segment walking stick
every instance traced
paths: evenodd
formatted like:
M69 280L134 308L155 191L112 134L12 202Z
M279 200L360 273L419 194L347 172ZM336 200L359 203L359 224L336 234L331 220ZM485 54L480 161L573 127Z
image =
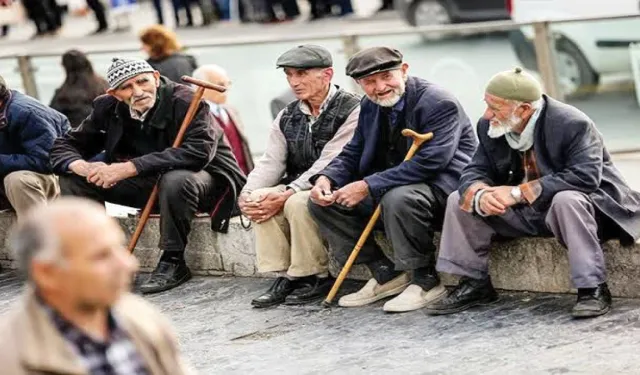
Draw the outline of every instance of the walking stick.
M196 79L186 75L181 77L182 81L198 86L185 116L181 125L178 133L173 143L172 148L176 148L180 146L187 129L193 118L206 88L220 92L225 92L226 88L222 86L210 83L206 81ZM133 234L128 247L129 252L132 253L147 222L158 195L158 183L156 183L146 204L142 213L134 234Z
M374 212L346 262L333 285L328 295L322 304L326 307L330 306L338 291L351 268L361 249L374 227L381 213L381 206L378 204ZM404 136L411 137L413 140L412 144L404 159L404 161L411 159L423 143L432 139L433 137L433 133L419 134L410 129L402 129L402 135Z

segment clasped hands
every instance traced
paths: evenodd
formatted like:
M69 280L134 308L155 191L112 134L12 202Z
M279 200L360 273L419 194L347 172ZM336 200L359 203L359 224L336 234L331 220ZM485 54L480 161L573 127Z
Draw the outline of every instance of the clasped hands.
M335 191L331 191L331 182L326 176L320 176L316 181L316 182L310 193L310 200L316 204L322 206L328 206L334 203L350 208L354 207L367 197L369 194L368 184L363 180L350 183Z
M128 162L108 164L101 162L89 162L82 160L73 161L69 166L70 170L77 175L87 178L87 181L105 189L111 188L119 182L123 180L137 175L137 170L135 166L132 162Z
M238 204L242 213L251 220L257 223L262 223L268 220L277 214L283 209L287 199L295 193L295 191L291 189L280 192L274 191L255 196L250 193L245 193L241 194Z
M480 198L479 207L483 214L488 216L501 215L505 214L507 209L519 203L511 194L512 186L499 186L495 187L486 187L482 189L484 192Z

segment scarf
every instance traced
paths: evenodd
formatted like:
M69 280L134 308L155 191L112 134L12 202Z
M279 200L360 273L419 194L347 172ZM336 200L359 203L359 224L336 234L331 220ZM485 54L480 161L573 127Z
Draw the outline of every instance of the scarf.
M526 125L522 133L518 134L514 132L509 132L504 135L506 139L511 148L519 151L524 152L528 150L533 146L534 138L534 132L536 123L542 111L544 104L543 104L533 113Z

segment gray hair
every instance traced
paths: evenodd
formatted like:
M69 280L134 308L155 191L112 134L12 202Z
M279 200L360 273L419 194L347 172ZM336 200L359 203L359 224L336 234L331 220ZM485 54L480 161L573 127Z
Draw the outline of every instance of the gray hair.
M1 76L0 77L0 100L6 100L9 94L9 88L6 83L5 79Z
M30 271L31 265L34 260L48 263L52 262L56 262L60 260L61 252L60 240L53 229L49 219L49 215L39 215L29 214L19 223L14 227L9 238L9 246L14 255L20 272L27 279L31 278Z
M197 68L192 74L194 78L202 80L208 81L210 74L217 74L229 80L229 77L225 69L224 69L218 65L212 64L204 65Z
M527 103L531 105L531 107L535 110L539 109L541 107L544 100L545 99L541 98L537 100L532 102L525 102L514 100L509 100L510 103L514 104L515 107L517 107L525 103Z

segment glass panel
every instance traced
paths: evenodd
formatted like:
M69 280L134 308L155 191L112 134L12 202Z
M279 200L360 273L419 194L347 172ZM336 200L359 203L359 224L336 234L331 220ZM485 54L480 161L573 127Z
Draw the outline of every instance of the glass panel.
M15 58L0 58L0 74L5 80L8 86L18 90L24 92L24 89L21 77L18 68L18 60Z
M593 120L604 137L607 148L613 152L632 149L640 150L640 100L636 90L640 90L640 75L636 75L635 82L632 67L640 68L640 49L637 45L630 47L630 43L640 42L640 18L621 19L552 24L551 31L557 39L555 51L559 84L567 103L575 106L584 112Z

